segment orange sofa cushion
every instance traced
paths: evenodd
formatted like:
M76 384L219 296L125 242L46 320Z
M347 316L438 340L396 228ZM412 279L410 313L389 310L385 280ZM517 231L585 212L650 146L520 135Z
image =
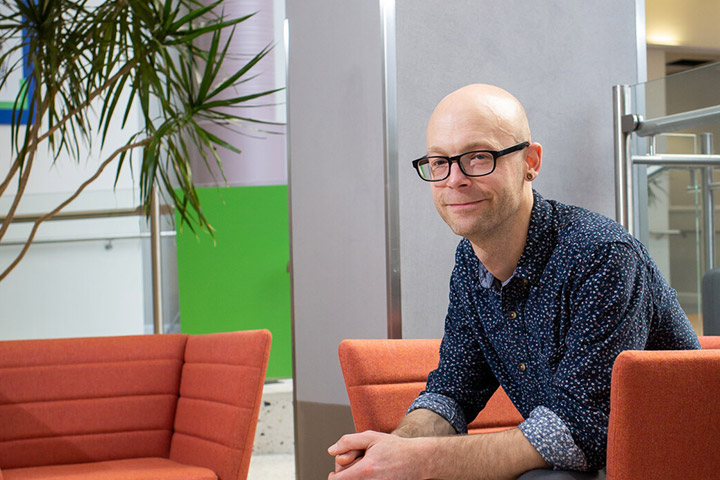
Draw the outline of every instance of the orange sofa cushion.
M421 391L425 389L428 373L437 367L439 360L440 339L398 340L377 339L373 340L344 340L339 347L339 356L356 430L361 431L370 429L389 433L396 428L409 406ZM516 426L524 420L503 390L499 388L476 418L467 426L470 433L493 432Z
M60 465L3 470L4 480L145 480L217 480L215 473L209 469L181 464L164 458L139 458L102 462L66 465Z

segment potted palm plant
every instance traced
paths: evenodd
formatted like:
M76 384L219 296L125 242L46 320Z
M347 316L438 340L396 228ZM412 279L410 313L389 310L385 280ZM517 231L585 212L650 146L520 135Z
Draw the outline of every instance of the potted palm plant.
M38 149L47 147L55 158L63 154L80 163L84 147L98 141L102 146L112 133L111 120L121 118L124 126L132 108L138 108L142 117L141 127L122 145L100 158L95 171L67 198L35 221L20 253L0 274L0 282L22 260L42 223L65 208L107 169L114 169L117 175L129 166L133 157L140 162L135 174L141 203L149 215L153 188L157 185L185 223L205 229L211 226L203 214L193 180L191 157L200 155L208 167L223 169L216 148L224 148L239 152L236 146L219 135L210 126L222 125L231 130L251 128L255 131L273 123L241 115L237 109L278 91L270 90L238 95L237 87L248 80L252 68L268 54L270 47L263 48L237 71L227 72L223 68L234 30L251 16L228 18L223 13L221 0L209 4L196 0L110 0L90 2L86 0L0 0L0 63L3 67L0 91L16 71L26 72L25 78L14 99L11 114L12 157L7 172L0 172L0 197L15 182L8 209L0 214L0 243L8 230L38 159Z

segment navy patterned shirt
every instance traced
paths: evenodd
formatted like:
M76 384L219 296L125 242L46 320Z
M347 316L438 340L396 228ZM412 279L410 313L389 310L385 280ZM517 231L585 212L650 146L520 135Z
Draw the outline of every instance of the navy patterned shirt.
M643 246L614 221L584 209L544 199L534 191L535 198L524 251L511 278L501 283L489 273L479 261L467 239L460 241L450 284L450 301L440 353L440 366L429 375L426 389L414 402L408 411L420 408L432 410L450 422L458 433L463 433L500 384L525 420L518 427L547 463L556 469L595 470L605 465L610 393L611 368L620 351L631 349L699 349L697 336L677 301L675 292L666 282Z

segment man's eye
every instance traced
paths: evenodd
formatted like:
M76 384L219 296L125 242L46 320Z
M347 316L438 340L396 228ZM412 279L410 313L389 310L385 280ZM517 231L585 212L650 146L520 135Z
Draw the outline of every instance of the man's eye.
M438 168L442 168L446 166L448 162L447 159L441 158L433 158L429 160L429 161L431 168L435 169Z
M471 160L472 161L487 161L492 159L492 156L486 152L477 152L472 155Z

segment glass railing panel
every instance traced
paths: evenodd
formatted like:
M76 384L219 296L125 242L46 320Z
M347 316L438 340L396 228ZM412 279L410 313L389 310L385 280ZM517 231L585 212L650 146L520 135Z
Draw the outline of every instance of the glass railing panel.
M720 150L720 73L720 63L630 87L632 113L638 115L640 126L630 137L630 147L633 163L635 234L646 246L673 288L677 291L680 302L698 333L703 333L702 308L702 277L716 265L715 259L719 242L715 220L718 203L715 193L720 176L715 165L720 165L720 156L712 155Z
M137 193L130 190L86 192L65 209L64 213L101 214L100 218L47 221L40 227L33 243L20 263L0 284L0 339L41 338L141 334L153 332L153 322L149 226L143 216L133 215L114 217L111 212L131 211L137 208ZM0 269L4 270L19 254L32 227L32 222L14 222L0 245ZM67 197L67 193L26 194L17 215L45 213ZM172 215L164 215L162 241L168 270L172 270L175 258L174 232ZM171 304L165 308L167 326L177 322L177 299L169 292L164 295ZM10 198L0 198L0 214L6 213ZM174 288L174 275L168 272L169 287Z

